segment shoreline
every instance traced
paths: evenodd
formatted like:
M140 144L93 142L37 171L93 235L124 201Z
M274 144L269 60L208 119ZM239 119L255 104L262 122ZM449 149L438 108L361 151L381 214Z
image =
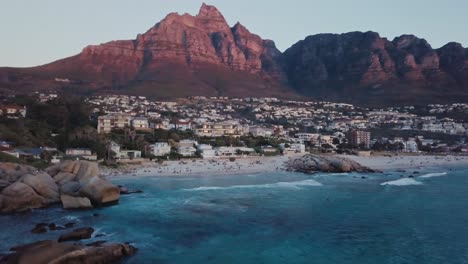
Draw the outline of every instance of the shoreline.
M191 159L176 161L167 161L162 164L153 162L149 162L139 165L126 165L116 169L104 167L100 167L103 176L108 179L117 178L150 177L168 177L189 176L200 177L207 176L211 177L222 176L249 175L272 172L284 172L284 163L290 158L299 157L303 155L294 155L292 156L258 157L244 158L237 158L232 162L227 159ZM468 156L453 156L413 155L383 156L383 155L364 157L349 155L339 155L338 156L350 159L372 169L384 171L415 170L423 170L431 167L468 166Z

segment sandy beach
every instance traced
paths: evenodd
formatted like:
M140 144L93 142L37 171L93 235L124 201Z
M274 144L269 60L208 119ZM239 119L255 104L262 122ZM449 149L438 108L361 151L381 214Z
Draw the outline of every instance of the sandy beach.
M191 159L176 161L167 161L161 164L153 162L149 162L139 165L131 165L119 167L118 169L101 168L102 173L107 177L148 177L161 176L165 177L174 176L210 176L233 175L248 175L267 172L275 172L284 170L284 163L290 158L299 157L297 156L278 156L274 157L238 158L232 162L226 159ZM385 171L408 170L420 170L430 167L443 166L447 167L454 166L468 166L468 156L391 156L379 156L363 157L347 155L341 155L341 157L349 158L363 165L373 169Z

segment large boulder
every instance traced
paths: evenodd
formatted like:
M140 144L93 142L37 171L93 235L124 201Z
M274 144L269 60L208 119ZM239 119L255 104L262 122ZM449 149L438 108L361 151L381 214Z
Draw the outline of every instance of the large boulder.
M60 243L55 241L47 240L20 246L12 248L13 253L4 257L4 258L0 263L11 264L77 264L81 263L88 264L95 264L118 263L124 258L135 254L137 249L132 246L125 244L100 244L97 246L85 246L80 244Z
M41 173L36 175L28 175L24 176L22 182L28 185L34 189L36 193L43 197L47 203L54 203L59 202L59 189L57 185L50 175L46 173Z
M60 185L66 184L67 182L74 181L77 175L69 172L58 172L54 177L55 182Z
M86 228L80 228L76 229L71 232L64 234L59 237L58 242L73 241L77 241L91 238L92 234L94 233L94 229L90 227Z
M15 182L6 188L1 192L0 203L0 212L5 213L9 213L22 211L44 207L46 205L46 201L34 191L34 189L28 185L20 182Z
M70 181L60 186L60 193L63 195L67 195L71 196L76 197L80 196L81 184L75 181Z
M84 197L74 197L66 195L61 195L60 198L64 209L88 209L93 208L91 202L88 198Z
M80 162L81 161L66 161L60 164L60 171L62 172L66 172L76 174L76 171L79 170Z
M105 204L118 202L120 195L120 188L103 179L98 177L93 177L83 184L81 190L81 194L91 199L92 202L96 204Z
M94 162L82 161L80 163L79 169L76 174L76 180L80 182L82 184L86 182L90 179L94 177L98 177L100 173L99 172L98 164Z
M84 197L74 197L66 195L62 195L61 194L60 199L62 201L62 205L64 209L89 209L93 208L93 206L88 198Z
M359 172L370 173L379 172L373 169L363 166L356 162L349 159L340 157L332 156L320 156L309 154L299 158L290 159L286 164L287 171L291 171L307 173L327 172L336 173Z
M33 174L37 172L37 169L33 167L26 165L22 165L14 163L0 163L0 180L3 180L12 183L18 181L23 175L28 174Z

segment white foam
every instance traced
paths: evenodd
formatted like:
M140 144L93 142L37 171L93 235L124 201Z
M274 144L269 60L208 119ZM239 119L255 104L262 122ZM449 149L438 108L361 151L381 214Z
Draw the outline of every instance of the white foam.
M186 191L202 191L219 190L240 189L263 188L284 188L297 189L301 189L301 187L312 186L322 186L322 184L314 180L310 179L311 180L307 180L292 182L281 182L268 184L250 185L238 185L223 187L210 187L204 186L196 188L190 189L183 189Z
M428 178L437 177L446 176L447 174L447 172L443 172L441 173L431 173L420 176L419 178Z
M388 185L397 186L403 186L416 185L420 185L424 184L420 182L410 178L403 178L405 179L400 179L398 180L381 183L380 185L384 186Z

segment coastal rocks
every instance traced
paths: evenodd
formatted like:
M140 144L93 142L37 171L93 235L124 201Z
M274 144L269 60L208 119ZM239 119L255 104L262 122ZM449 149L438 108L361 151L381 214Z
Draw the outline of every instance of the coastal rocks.
M67 161L50 167L43 172L39 172L33 167L26 166L9 163L0 163L0 213L11 213L45 207L51 204L62 202L64 209L83 209L92 208L91 202L96 205L104 205L118 202L120 195L120 189L106 180L99 177L99 169L97 163L85 161Z
M93 203L100 204L106 204L111 203L118 202L120 195L120 191L118 187L101 178L97 177L94 177L90 179L82 186L81 191L82 194L90 199Z
M40 196L35 192L33 188L26 184L19 182L17 182L12 184L3 190L0 195L0 212L5 213L19 212L43 207L46 205L44 198Z
M28 264L32 263L39 264L46 264L50 263L57 264L81 263L90 264L95 264L116 263L127 257L134 255L138 249L128 244L98 244L95 246L87 246L79 244L62 243L49 240L33 243L12 248L13 253L0 259L0 264L11 264L15 263L20 264Z
M2 180L6 182L13 183L19 180L23 175L36 173L34 172L38 171L34 167L12 163L0 163L0 180Z
M320 156L309 154L300 158L290 159L286 164L286 169L289 171L308 173L324 172L335 173L361 172L370 173L374 173L378 171L372 169L364 166L352 160L340 157L328 156Z
M73 241L77 241L91 238L92 234L94 233L94 229L89 227L87 228L80 228L76 229L71 232L64 234L59 237L58 242Z
M88 198L84 197L74 197L66 195L62 195L60 198L64 209L88 209L93 208L91 202Z
M27 175L23 178L22 182L30 186L35 190L37 194L45 198L46 203L50 204L54 203L59 202L59 190L57 185L53 179L47 173L41 173L36 175Z

